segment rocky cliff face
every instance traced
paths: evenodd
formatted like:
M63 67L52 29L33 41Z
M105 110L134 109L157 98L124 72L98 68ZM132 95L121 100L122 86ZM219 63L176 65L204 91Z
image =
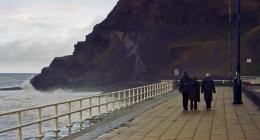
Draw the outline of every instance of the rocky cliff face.
M86 36L86 41L78 42L74 47L73 55L54 59L51 63L49 67L43 69L41 73L33 78L31 82L36 89L45 90L61 88L100 87L118 85L125 85L133 83L149 82L161 79L172 78L172 67L179 67L183 70L187 70L193 75L200 76L207 72L217 75L227 76L228 72L228 48L227 44L228 34L228 6L227 1L221 0L119 0L116 6L104 21L94 27L93 32ZM260 2L257 0L248 0L242 3L242 35L244 60L248 55L259 62L260 44L260 40L259 36L260 30ZM254 71L259 73L260 66L255 65L250 67L250 71ZM245 73L249 71L248 69L242 69ZM233 19L235 19L235 14L232 15Z

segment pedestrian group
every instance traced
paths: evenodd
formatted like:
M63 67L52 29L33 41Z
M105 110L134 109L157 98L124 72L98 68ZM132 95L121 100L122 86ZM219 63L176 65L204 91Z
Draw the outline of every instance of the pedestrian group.
M190 99L190 110L196 110L198 109L197 102L200 102L200 91L203 95L204 93L204 99L206 103L206 106L207 110L211 110L211 103L213 99L213 93L216 93L214 81L210 78L210 74L208 73L207 73L205 78L202 81L201 86L196 77L192 78L190 78L187 72L184 72L184 74L180 81L179 90L182 94L183 98L183 108L184 110L188 110L188 102Z

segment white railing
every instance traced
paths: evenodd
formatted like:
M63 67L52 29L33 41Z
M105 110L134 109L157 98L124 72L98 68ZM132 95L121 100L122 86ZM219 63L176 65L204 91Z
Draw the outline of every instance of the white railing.
M260 84L260 76L241 76L241 80L244 82L246 82L252 84ZM229 80L214 80L214 82L225 84L229 83L231 81ZM204 81L200 79L196 81L203 82L201 81ZM161 81L167 81L165 82L169 81L168 82L172 80L163 80ZM180 80L175 80L178 82L180 82ZM232 80L233 82L233 79Z
M253 84L260 84L260 76L241 76L241 80L244 82L247 82Z
M36 136L30 136L36 138L41 139L44 137L43 124L44 123L48 122L53 124L52 128L52 132L55 137L60 137L60 128L66 126L61 126L61 119L65 117L67 122L66 128L69 129L69 135L74 123L79 123L80 130L86 128L82 125L86 120L90 120L95 116L100 116L105 113L106 113L138 103L153 97L159 95L166 93L173 90L173 81L163 81L160 83L147 85L145 86L114 92L83 98L72 100L62 102L58 103L41 106L18 110L5 112L0 112L0 119L4 117L7 118L11 115L15 115L15 117L9 117L16 120L16 124L14 126L0 130L0 134L7 133L11 131L16 131L17 138L20 140L24 139L23 136L23 128L35 125ZM27 112L35 112L35 117L28 122L24 123L23 119L28 113ZM44 112L48 108L53 108L53 113L49 113L52 111ZM72 119L72 115L77 116L77 120L73 121ZM62 113L61 114L61 110L68 110ZM76 109L71 109L76 106ZM95 110L96 114L92 111Z

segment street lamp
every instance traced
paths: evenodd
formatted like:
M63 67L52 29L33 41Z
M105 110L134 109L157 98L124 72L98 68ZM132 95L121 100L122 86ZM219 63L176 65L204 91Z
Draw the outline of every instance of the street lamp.
M229 37L228 41L229 53L229 84L232 85L232 63L231 48L231 33L232 19L232 14L231 9L232 11L231 4L231 0L227 0L229 1L229 23L228 27L229 29L229 33L228 37Z
M241 28L240 22L240 18L241 4L240 0L237 0L237 57L236 72L236 76L233 82L233 104L242 104L242 82L240 77L241 71L241 65L240 60L241 62L240 58L241 54L240 53L240 26Z

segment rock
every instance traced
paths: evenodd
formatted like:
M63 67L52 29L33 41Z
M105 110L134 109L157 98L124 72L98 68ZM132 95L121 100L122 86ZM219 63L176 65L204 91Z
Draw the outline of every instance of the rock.
M173 74L173 67L179 67L183 70L189 71L190 74L199 77L204 75L204 73L209 72L215 75L226 77L228 73L228 8L227 1L219 0L120 0L104 21L94 27L93 32L86 36L86 40L73 45L75 49L72 56L67 56L54 59L48 68L44 68L40 74L34 77L31 81L32 85L37 89L42 90L46 90L58 88L83 88L93 87L97 89L115 86L130 85L136 83L154 82L163 79L171 79ZM249 30L254 29L260 25L260 12L259 8L260 2L257 0L248 0L242 2L242 35L246 34ZM248 45L243 45L246 51L241 55L256 57L260 51L259 47L254 49L246 49ZM242 38L242 40L252 40L252 34ZM260 74L258 70L260 66L254 65L255 74ZM252 46L256 46L259 39L255 39ZM233 43L232 52L234 52L235 47ZM234 62L235 55L233 54L232 62ZM233 21L236 17L233 11ZM233 31L236 25L232 25ZM247 69L242 69L242 71L247 71Z
M67 82L67 78L65 77L56 70L50 67L47 67L42 70L41 74L39 74L32 78L30 82L33 84L34 88L36 88L38 90L53 90L57 88L64 88L68 85Z
M8 88L0 88L0 91L10 91L23 90L23 88L21 87L10 87Z

